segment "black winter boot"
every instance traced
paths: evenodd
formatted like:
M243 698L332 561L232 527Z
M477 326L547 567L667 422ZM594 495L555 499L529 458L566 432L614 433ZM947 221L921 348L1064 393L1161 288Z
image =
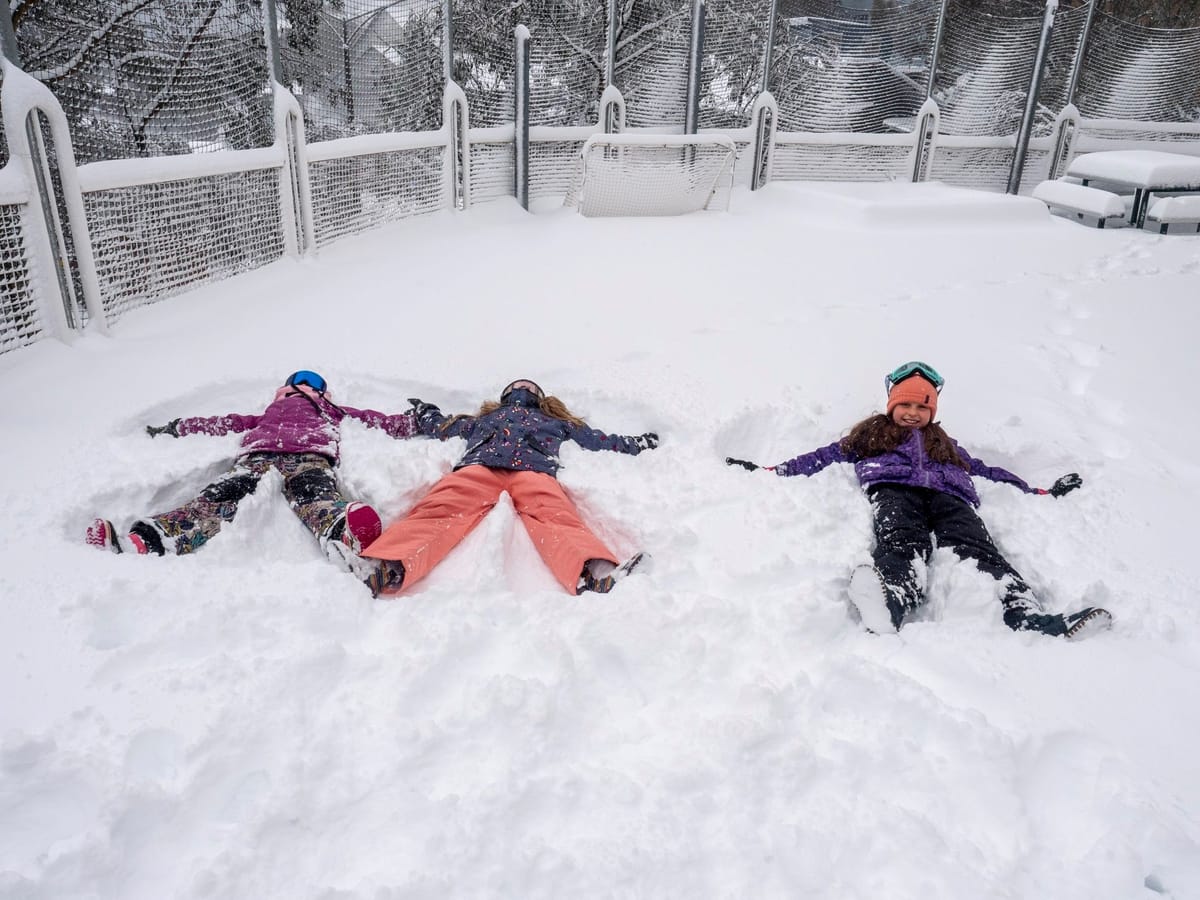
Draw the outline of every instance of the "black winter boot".
M1015 630L1028 630L1051 636L1062 637L1073 641L1086 639L1112 627L1112 616L1106 609L1095 607L1087 607L1077 612L1068 614L1028 614L1018 617L1010 617L1006 615L1006 623Z

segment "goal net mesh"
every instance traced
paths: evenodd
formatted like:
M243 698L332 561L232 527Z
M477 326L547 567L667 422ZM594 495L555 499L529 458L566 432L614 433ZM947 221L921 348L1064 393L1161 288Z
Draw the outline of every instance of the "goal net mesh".
M565 203L576 208L585 216L669 216L704 210L727 211L736 157L735 145L728 137L713 135L642 135L614 134L592 136L583 146Z

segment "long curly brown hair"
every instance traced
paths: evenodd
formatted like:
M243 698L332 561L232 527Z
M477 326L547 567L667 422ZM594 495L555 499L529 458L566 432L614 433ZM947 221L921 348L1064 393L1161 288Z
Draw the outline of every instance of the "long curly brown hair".
M550 417L568 422L573 425L586 427L586 421L573 414L562 400L551 394L542 398L539 402L539 408L542 413ZM483 401L476 417L482 417L500 408L502 404L493 400ZM452 417L451 421L463 418L471 418L466 415Z
M885 414L875 414L854 425L849 434L840 441L842 451L860 458L874 457L894 450L907 439L910 429L895 423L891 417ZM969 466L958 453L952 440L938 423L931 422L922 429L925 453L933 460L958 466L969 471Z

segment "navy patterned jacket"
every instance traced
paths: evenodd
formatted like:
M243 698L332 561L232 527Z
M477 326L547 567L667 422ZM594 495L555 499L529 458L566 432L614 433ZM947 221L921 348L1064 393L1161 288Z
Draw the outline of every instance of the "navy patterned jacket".
M478 416L447 417L435 406L423 407L417 416L417 433L442 440L460 436L467 441L466 451L455 466L456 470L473 464L501 469L539 472L555 476L560 467L559 452L563 441L572 440L585 449L596 451L605 450L637 455L645 447L633 436L613 435L585 426L580 426L546 415L538 408L536 395L523 390L515 390L506 397L506 404L486 415Z

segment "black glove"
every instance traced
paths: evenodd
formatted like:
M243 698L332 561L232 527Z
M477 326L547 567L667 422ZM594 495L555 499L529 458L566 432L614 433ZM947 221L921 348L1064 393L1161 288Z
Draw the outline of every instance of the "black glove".
M659 439L657 433L651 432L633 437L633 442L641 450L652 450L658 447Z
M1047 492L1056 498L1062 496L1082 486L1082 478L1076 473L1070 473L1059 478Z
M439 408L434 404L428 403L416 398L408 398L415 416L419 419L431 412L440 412Z
M167 434L173 437L179 437L178 426L180 422L180 418L176 418L161 426L145 426L146 433L153 438L160 434Z
M730 457L726 457L725 461L727 465L734 466L739 466L749 471L759 470L760 466L750 461Z

